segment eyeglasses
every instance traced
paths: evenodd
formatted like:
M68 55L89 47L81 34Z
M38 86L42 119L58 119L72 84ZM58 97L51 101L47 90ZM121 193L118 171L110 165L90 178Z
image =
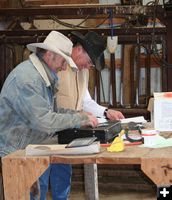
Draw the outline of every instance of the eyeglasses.
M90 67L95 67L95 66L92 61L90 57L83 47L82 46L82 50L86 57L85 57L87 61L87 65Z
M85 51L87 62L88 66L91 67L95 67L95 66L89 56L87 52Z

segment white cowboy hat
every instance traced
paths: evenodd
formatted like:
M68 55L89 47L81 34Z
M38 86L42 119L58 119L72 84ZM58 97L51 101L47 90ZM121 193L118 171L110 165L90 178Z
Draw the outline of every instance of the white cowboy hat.
M42 43L32 43L27 45L27 47L30 51L35 52L36 52L36 48L40 48L51 51L60 55L65 58L67 62L71 67L76 68L77 68L76 64L74 62L71 57L72 50L73 44L67 37L59 32L55 31L51 31L46 38Z

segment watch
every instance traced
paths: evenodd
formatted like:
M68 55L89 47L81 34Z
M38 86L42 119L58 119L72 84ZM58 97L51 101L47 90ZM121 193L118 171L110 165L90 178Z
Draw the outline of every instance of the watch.
M104 114L105 118L108 118L107 115L108 108L107 107L104 111L103 116Z

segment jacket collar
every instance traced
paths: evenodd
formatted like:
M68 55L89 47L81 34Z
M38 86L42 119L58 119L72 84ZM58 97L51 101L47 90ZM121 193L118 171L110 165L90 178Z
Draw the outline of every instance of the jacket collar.
M47 87L49 87L51 84L48 77L46 72L41 62L38 57L37 57L35 53L32 53L29 57L34 66L40 74L43 79L45 82Z

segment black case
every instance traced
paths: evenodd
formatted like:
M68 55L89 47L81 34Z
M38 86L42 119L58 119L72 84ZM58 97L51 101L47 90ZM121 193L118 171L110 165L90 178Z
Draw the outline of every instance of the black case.
M118 121L114 121L116 122L108 122L103 125L99 127L94 128L88 127L77 129L69 129L62 131L58 132L58 143L61 144L66 144L70 142L74 139L78 138L91 137L97 137L97 140L101 142L99 143L108 143L112 141L118 134L121 130L121 123Z

